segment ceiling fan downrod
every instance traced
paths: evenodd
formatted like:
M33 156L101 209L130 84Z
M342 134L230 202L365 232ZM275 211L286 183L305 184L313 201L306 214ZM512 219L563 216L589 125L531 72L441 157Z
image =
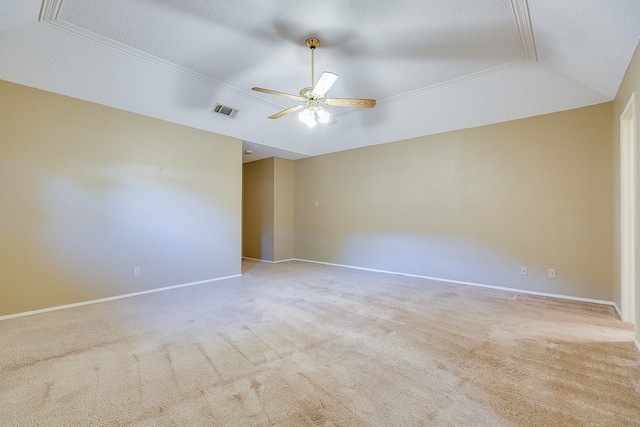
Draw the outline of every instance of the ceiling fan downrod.
M316 48L320 43L319 39L315 38L308 38L306 41L306 45L310 48L311 52L311 82L310 87L313 88L314 86L315 81L314 70L314 53Z

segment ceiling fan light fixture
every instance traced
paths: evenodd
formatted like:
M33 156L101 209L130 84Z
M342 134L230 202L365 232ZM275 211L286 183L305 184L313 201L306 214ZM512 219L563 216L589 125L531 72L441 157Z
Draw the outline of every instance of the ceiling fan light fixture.
M315 105L308 105L298 113L299 120L306 124L310 128L314 127L318 123L324 124L328 124L331 120L331 114L324 107Z
M298 115L299 120L306 124L309 128L313 128L317 123L314 111L313 111L308 107L300 111Z
M319 107L317 114L318 120L318 122L324 124L328 123L331 117L330 113L323 107Z

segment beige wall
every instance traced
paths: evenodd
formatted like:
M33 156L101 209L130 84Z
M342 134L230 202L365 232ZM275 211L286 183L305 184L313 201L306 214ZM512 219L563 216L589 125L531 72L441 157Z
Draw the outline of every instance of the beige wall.
M243 202L242 235L242 256L252 258L273 261L274 257L274 157L243 164L243 193L242 198Z
M635 91L636 139L636 147L640 147L638 143L638 134L640 130L638 126L640 114L640 48L637 48L613 103L613 142L614 171L613 173L615 185L614 189L615 205L615 225L616 235L618 235L620 227L619 220L619 188L620 134L620 117L628 103L631 96ZM615 301L620 305L620 253L619 248L620 242L619 238L615 238L614 245ZM636 306L636 325L640 325L640 292L636 292L637 303ZM636 328L636 339L640 341L639 328ZM636 263L640 267L640 250L638 253L639 257ZM640 165L640 159L636 157L636 165ZM640 285L636 284L636 289L640 289ZM637 189L640 189L640 184L636 184ZM638 224L635 229L640 229ZM639 196L636 200L640 200Z
M295 162L295 256L299 258L441 278L610 301L613 297L612 156L611 103L521 120L320 156ZM548 279L548 268L557 268L557 279ZM520 266L528 266L529 276L519 276Z
M279 158L271 158L243 164L243 256L270 261L279 261L293 258L293 161Z
M274 260L277 261L290 259L294 257L294 162L290 160L278 158L274 158Z
M0 315L4 315L232 275L240 273L241 237L241 141L74 99L0 81ZM141 267L141 276L133 277L133 269Z

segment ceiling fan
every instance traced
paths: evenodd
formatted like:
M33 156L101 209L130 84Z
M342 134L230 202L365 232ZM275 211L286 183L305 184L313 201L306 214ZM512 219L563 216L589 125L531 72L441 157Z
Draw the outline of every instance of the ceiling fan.
M314 51L320 43L317 38L310 38L306 40L306 45L311 49L311 86L301 89L298 95L293 95L268 89L253 86L252 90L269 94L286 97L292 99L303 102L303 104L294 106L274 114L268 117L270 119L276 119L289 114L299 111L298 118L310 127L314 127L318 123L334 125L337 121L322 104L333 106L369 108L373 108L376 104L375 99L343 98L327 98L325 95L338 78L337 74L324 71L314 87Z

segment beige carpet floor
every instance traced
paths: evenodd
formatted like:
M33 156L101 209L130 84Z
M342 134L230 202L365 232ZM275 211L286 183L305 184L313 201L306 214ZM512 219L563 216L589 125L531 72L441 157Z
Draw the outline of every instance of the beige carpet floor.
M640 353L633 344L631 325L620 321L611 307L435 282L420 279L297 262L274 264L244 262L244 277L9 320L0 322L0 426L512 426L640 426Z

